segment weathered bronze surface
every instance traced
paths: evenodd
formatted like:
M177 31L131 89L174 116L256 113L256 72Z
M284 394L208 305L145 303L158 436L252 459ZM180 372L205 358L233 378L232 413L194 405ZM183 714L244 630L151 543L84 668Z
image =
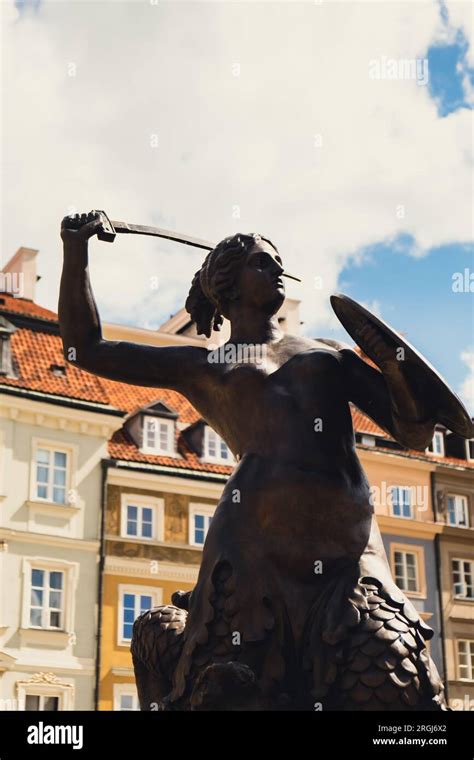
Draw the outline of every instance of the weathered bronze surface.
M196 347L156 347L104 340L89 280L87 240L100 229L100 219L86 215L63 221L64 260L59 309L65 356L91 372L120 381L175 390L186 396L206 421L223 437L239 461L225 488L207 535L197 586L190 594L175 593L173 603L147 612L135 622L132 651L142 710L242 710L321 709L352 710L432 710L445 708L442 684L424 643L433 635L392 579L370 498L369 485L356 453L349 401L365 412L406 448L422 450L430 443L438 416L436 395L416 392L416 363L408 376L382 331L370 323L364 331L365 346L381 370L374 369L349 348L331 341L283 335L274 316L284 300L283 266L278 252L271 242L259 236L236 235L219 243L195 275L186 305L200 332L208 335L226 317L231 321L231 332L226 361L209 361L208 350ZM238 361L238 348L253 346L245 361Z

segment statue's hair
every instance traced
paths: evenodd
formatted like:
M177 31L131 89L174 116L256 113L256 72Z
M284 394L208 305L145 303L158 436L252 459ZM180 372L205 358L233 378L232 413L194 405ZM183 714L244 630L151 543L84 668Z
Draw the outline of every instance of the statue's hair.
M219 330L223 322L223 318L226 314L226 305L231 296L231 291L241 267L248 253L258 241L266 241L278 252L277 248L269 239L254 233L246 234L238 233L222 240L214 249L210 251L200 269L195 273L185 305L186 310L196 324L198 334L204 334L210 338L212 329Z

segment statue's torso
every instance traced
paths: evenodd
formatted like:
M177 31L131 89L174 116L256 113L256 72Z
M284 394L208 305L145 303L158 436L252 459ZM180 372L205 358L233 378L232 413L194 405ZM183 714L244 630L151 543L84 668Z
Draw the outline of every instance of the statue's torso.
M193 401L206 419L222 436L240 460L224 492L210 535L218 543L227 541L245 546L248 551L263 551L266 562L271 561L301 581L307 578L313 585L315 561L331 562L360 556L368 543L373 510L369 500L369 487L355 450L351 415L346 395L339 351L306 339L291 339L282 342L276 355L271 353L259 364L244 363L217 367L215 383L211 393Z

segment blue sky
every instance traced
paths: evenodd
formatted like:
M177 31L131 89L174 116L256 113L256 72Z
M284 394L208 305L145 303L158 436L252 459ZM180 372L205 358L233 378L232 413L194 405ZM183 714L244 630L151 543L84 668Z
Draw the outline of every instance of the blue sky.
M457 0L417 2L191 2L82 2L47 0L8 0L2 4L4 81L4 192L1 255L5 262L21 244L40 249L38 302L56 309L61 263L58 223L64 214L104 207L112 218L180 230L214 242L237 231L258 231L276 241L289 270L302 276L302 285L289 284L288 295L300 299L305 333L315 336L342 335L328 303L330 293L341 291L366 304L410 340L474 408L473 294L451 292L452 273L474 266L472 258L473 199L472 112L474 101L474 59L471 3ZM183 306L192 277L200 262L199 254L164 242L127 237L112 244L92 243L90 269L102 319L154 328ZM425 85L408 77L371 77L373 62L427 59L429 78ZM314 277L322 277L323 289L315 293ZM158 276L158 291L149 285Z
M376 311L381 310L383 318L418 348L457 391L461 388L466 375L466 362L461 359L462 352L468 347L474 347L474 277L471 291L455 292L453 288L453 274L468 271L467 277L474 272L474 248L472 244L450 244L428 250L423 257L409 255L414 241L407 234L394 243L375 244L362 252L362 258L351 259L340 273L339 284L341 291L362 302L375 304ZM437 107L439 118L445 118L460 109L473 109L472 103L467 100L462 77L466 77L474 88L474 70L467 60L469 43L462 30L455 30L448 41L440 42L429 47L426 54L429 64L429 92ZM444 3L440 3L440 16L446 27L450 25L449 13ZM332 334L342 338L345 333L336 327ZM472 214L474 218L474 201L473 197Z
M453 292L453 273L463 273L466 268L473 272L472 247L455 245L442 247L431 251L421 258L415 258L404 252L395 253L390 245L378 245L367 252L362 264L349 264L340 274L340 290L361 302L372 303L375 297L384 320L405 336L438 370L456 389L460 386L466 374L466 365L461 359L461 352L473 342L474 319L473 302L473 292Z

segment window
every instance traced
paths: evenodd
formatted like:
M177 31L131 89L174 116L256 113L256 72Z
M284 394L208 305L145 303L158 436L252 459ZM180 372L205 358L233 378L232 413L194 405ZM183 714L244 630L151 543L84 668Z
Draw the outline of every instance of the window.
M206 425L205 427L204 444L204 457L207 461L226 464L232 464L234 460L232 453L225 442L213 429Z
M452 526L461 527L469 527L468 508L468 504L467 497L462 495L448 495L447 499L448 503L448 524Z
M152 538L153 532L153 512L151 508L142 506L128 505L127 508L127 536L135 536L143 538Z
M394 486L390 490L391 494L392 514L399 517L410 518L412 517L411 497L411 488L409 487Z
M190 504L190 517L189 521L190 525L189 530L189 544L196 546L203 546L215 510L215 506L200 504Z
M42 446L38 446L36 450L35 463L35 492L36 498L59 504L66 504L68 461L68 452Z
M474 640L458 640L458 662L459 680L467 680L471 681L474 680Z
M212 518L210 515L196 514L194 516L194 543L199 545L204 544L207 533Z
M453 584L455 597L474 600L474 561L471 561L459 559L453 559L452 564Z
M137 692L133 685L129 684L114 684L114 711L138 711L140 708Z
M34 674L27 680L20 680L16 682L16 688L18 703L18 710L23 711L66 711L74 709L74 684L63 680L51 672L46 672L42 671Z
M174 421L153 417L145 416L143 424L143 442L142 449L145 453L164 454L174 454Z
M370 435L362 434L361 439L361 443L362 445L371 446L375 446L376 440L375 442L375 437Z
M59 711L59 696L52 696L44 694L26 694L25 699L25 711Z
M3 375L12 376L12 355L10 338L17 328L0 315L0 374Z
M44 631L40 636L42 640L65 638L68 646L74 647L74 638L69 635L74 633L74 614L76 590L79 572L79 563L40 557L23 557L23 590L21 628L25 635L34 628L34 638L38 639L38 630Z
M394 553L394 571L395 581L401 590L415 592L419 591L418 574L417 557L415 553L397 550Z
M444 456L444 436L443 432L439 431L435 431L433 438L431 443L426 450L428 454L429 453L435 456Z
M144 612L160 604L162 600L162 590L150 587L137 587L121 586L119 589L120 598L119 611L119 644L127 644L131 641L134 621Z
M64 591L64 572L55 570L48 570L37 568L31 568L31 575L30 627L35 627L51 629L62 629L63 625Z
M155 497L148 497L144 495L127 494L122 494L121 501L121 534L123 537L149 540L164 541L164 501Z
M468 461L474 461L474 438L473 438L466 440L466 457Z

